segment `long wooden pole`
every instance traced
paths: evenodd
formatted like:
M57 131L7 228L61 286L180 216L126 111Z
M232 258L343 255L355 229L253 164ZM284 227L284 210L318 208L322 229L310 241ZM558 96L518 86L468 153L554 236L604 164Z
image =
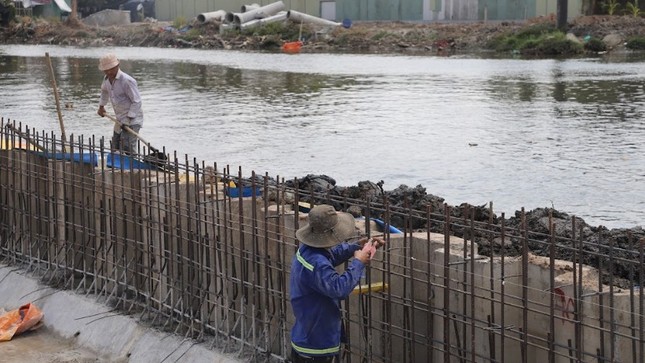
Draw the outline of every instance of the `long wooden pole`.
M65 141L67 140L66 135L60 105L60 103L58 91L55 78L53 66L48 52L46 52L45 55L48 62L53 90L55 98L56 105L59 122L61 130L62 146L63 153L67 152L66 151Z

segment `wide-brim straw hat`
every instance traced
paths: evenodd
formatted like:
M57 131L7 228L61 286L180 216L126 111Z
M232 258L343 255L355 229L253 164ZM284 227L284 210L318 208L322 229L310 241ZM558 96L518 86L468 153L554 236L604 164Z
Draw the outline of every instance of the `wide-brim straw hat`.
M101 57L99 61L99 67L98 65L99 70L104 71L111 69L119 65L119 61L116 55L112 54L113 53L108 53Z
M332 206L323 204L313 207L308 214L308 223L296 231L296 236L299 241L309 246L319 248L325 248L332 247L352 237L357 236L357 232L354 218L351 214L342 212L336 212Z

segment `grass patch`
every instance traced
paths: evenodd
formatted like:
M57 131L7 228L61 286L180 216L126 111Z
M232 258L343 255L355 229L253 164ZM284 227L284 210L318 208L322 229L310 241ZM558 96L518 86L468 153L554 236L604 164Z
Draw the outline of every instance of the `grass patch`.
M552 56L575 55L583 52L583 45L567 40L565 34L556 28L553 24L544 23L534 25L526 28L516 33L503 35L495 39L489 44L489 48L493 49L499 52L516 52L527 55L540 56Z
M393 35L393 34L383 30L380 30L380 31L372 36L372 40L374 41L378 41L382 39L384 39Z

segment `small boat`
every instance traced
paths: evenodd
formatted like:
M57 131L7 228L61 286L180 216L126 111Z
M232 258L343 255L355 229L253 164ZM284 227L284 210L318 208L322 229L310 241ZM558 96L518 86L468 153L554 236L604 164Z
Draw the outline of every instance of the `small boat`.
M304 42L300 41L295 41L293 42L288 42L283 44L282 47L282 51L286 53L293 54L299 53Z

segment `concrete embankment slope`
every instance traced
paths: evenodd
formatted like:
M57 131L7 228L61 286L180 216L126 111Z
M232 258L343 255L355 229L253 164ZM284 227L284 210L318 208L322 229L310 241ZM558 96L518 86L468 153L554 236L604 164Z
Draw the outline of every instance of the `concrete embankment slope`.
M178 336L158 331L139 324L135 318L115 313L109 306L97 303L92 299L66 291L53 289L42 285L35 279L25 275L23 270L0 264L0 308L9 311L29 302L33 303L44 312L44 328L22 336L15 337L16 342L8 342L0 343L1 360L15 356L15 362L29 362L28 356L37 357L44 357L51 353L58 354L62 351L69 350L69 358L83 356L82 361L113 362L188 362L237 363L242 361L212 350L204 344L195 344ZM24 349L45 350L40 355L33 352L25 352ZM50 343L54 340L55 344L44 344L43 335L48 336L45 340ZM32 337L34 345L27 342ZM60 344L65 346L62 350Z

